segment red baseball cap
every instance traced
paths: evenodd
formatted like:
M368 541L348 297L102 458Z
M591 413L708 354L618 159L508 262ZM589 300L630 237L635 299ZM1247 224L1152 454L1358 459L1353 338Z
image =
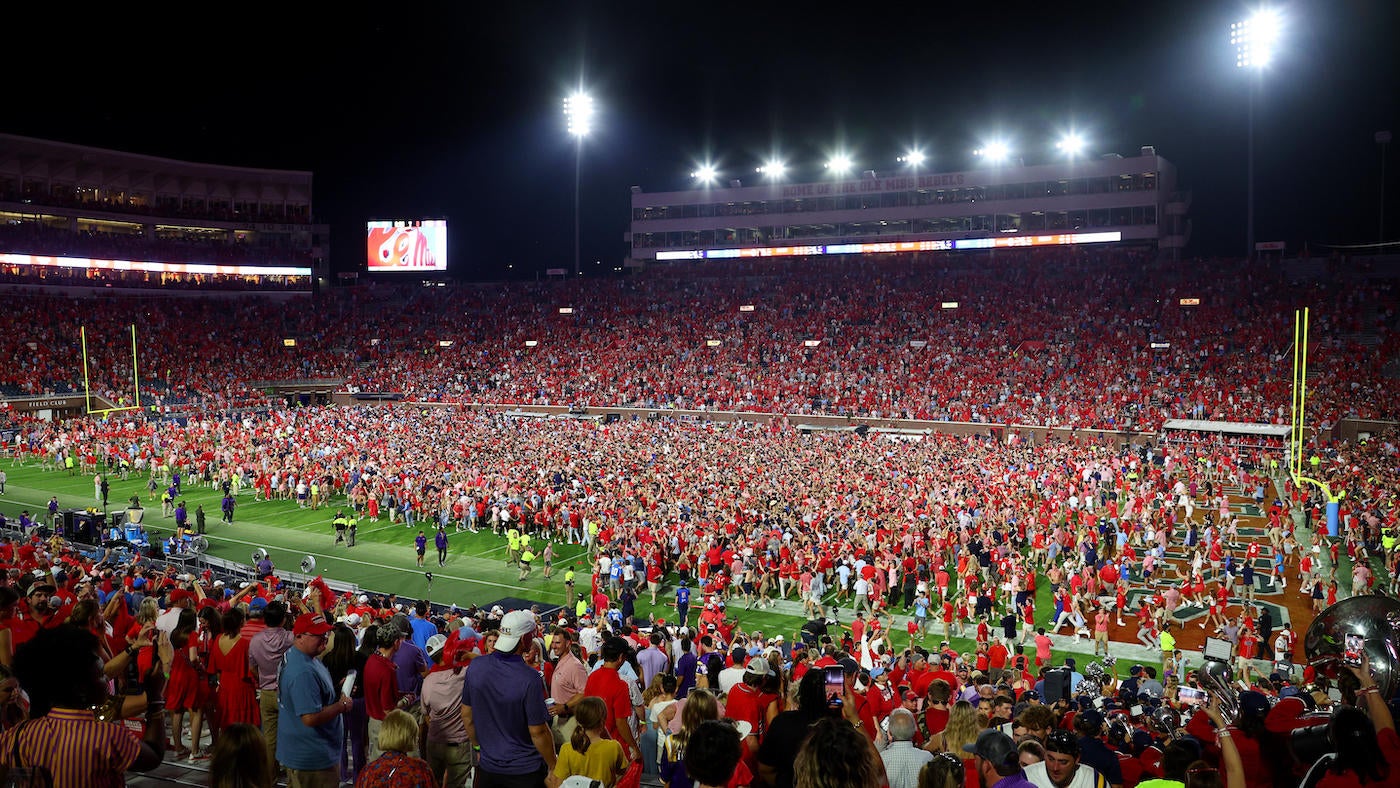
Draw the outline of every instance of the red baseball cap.
M325 619L324 615L317 613L304 613L296 619L293 632L294 636L299 636L304 634L321 635L329 633L334 628Z

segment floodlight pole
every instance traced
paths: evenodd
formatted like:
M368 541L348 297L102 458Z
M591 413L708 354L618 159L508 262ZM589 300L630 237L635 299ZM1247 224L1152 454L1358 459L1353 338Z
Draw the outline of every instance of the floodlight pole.
M1254 220L1255 216L1254 175L1254 111L1255 97L1260 79L1260 70L1254 67L1248 90L1248 155L1247 219L1246 236L1246 259L1253 259L1255 246Z
M1375 139L1381 149L1380 192L1380 209L1378 243L1384 243L1385 239L1385 189L1386 155L1389 144L1393 136L1389 130L1376 132Z
M575 135L576 143L576 158L574 198L575 208L574 256L575 264L575 277L581 277L580 248L580 189L581 167L581 155L583 135Z

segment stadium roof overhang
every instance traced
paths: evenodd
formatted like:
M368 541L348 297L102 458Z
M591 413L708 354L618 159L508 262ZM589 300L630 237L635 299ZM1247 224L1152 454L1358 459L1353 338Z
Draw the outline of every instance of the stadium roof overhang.
M1288 436L1292 428L1286 425L1198 420L1172 419L1163 424L1163 430L1175 430L1201 432L1209 432L1242 435L1254 435L1276 437Z

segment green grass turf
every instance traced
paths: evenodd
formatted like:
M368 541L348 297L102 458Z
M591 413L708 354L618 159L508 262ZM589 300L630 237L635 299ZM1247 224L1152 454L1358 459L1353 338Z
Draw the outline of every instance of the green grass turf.
M291 501L254 501L250 490L238 496L233 525L220 522L221 490L185 484L180 500L186 501L192 526L196 507L204 505L211 555L246 564L257 547L266 548L278 569L296 571L305 555L316 557L315 573L377 593L388 593L466 607L512 596L563 605L566 597L562 578L565 565L576 565L576 588L587 593L589 566L583 547L557 543L554 577L545 580L538 562L530 578L520 583L518 569L506 565L506 540L485 530L478 534L450 532L447 566L438 568L432 538L436 525L421 525L429 540L424 568L417 567L413 541L420 527L361 520L356 547L335 546L331 523L338 506L301 510ZM35 464L16 468L2 460L9 479L0 506L13 521L22 509L43 514L50 496L57 495L63 510L96 506L91 474L69 476L66 471L45 470ZM158 493L153 497L147 490L145 477L122 481L115 474L109 478L109 510L124 509L131 495L140 495L146 510L144 521L148 531L166 539L174 529L174 518L162 518ZM760 630L769 635L784 633L790 640L805 619L770 610L746 610L736 603L728 608L746 631ZM645 591L636 604L637 615L674 620L674 585L664 586L654 610ZM1037 585L1037 609L1044 624L1054 608L1044 576ZM1081 666L1095 659L1091 652L1055 650L1056 660L1073 655ZM896 615L895 645L902 648L909 642L903 628L908 617ZM976 649L972 638L951 637L953 647L965 653ZM941 639L941 622L922 643L935 647ZM848 607L840 616L847 625L852 617ZM423 572L434 573L431 589ZM699 605L692 603L692 625Z

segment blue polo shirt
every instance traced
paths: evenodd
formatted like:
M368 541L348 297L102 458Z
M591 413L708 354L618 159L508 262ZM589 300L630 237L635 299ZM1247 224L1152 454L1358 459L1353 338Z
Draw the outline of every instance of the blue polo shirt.
M434 635L438 634L437 627L429 620L419 617L415 613L410 620L410 625L413 633L412 642L420 648L426 650L427 646L427 640Z
M338 694L327 670L320 661L293 647L287 653L281 670L278 701L280 722L277 737L277 760L290 769L312 771L333 768L338 762L344 734L342 720L339 714L330 722L314 728L302 724L299 716L318 712L338 700Z
M525 664L519 655L495 651L471 661L466 671L463 689L463 705L470 708L481 751L481 768L490 773L508 775L534 774L547 765L531 739L528 728L532 725L548 725L549 718L544 701L544 685L541 675Z

